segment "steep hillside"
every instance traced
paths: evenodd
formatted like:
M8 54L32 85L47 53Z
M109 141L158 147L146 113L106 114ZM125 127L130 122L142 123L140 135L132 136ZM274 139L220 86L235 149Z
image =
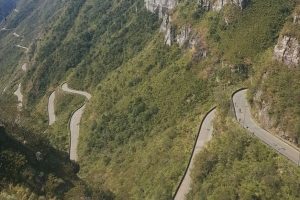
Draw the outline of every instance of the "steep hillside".
M100 185L92 186L79 178L76 174L80 168L78 164L68 159L68 154L52 147L47 140L40 135L15 123L14 114L18 110L12 106L16 103L10 99L8 100L0 98L0 174L0 199L30 199L35 200L43 198L50 199L77 199L88 198L97 199L101 198L112 199L113 197L112 193Z
M16 6L16 4L17 0L1 0L0 3L0 22L5 21L5 19L12 11Z
M299 147L300 143L300 106L299 102L300 94L300 85L298 84L300 76L300 41L299 10L299 3L287 20L280 34L277 44L274 48L273 52L267 52L264 60L259 63L259 67L260 67L255 75L255 81L252 88L252 100L256 108L257 117L265 128L273 131L284 139L288 140Z
M214 140L208 145L207 149L198 155L193 173L193 182L192 189L188 195L188 199L222 199L226 200L237 199L272 199L276 200L287 199L296 199L300 198L299 193L300 186L299 185L300 171L297 167L293 166L277 154L270 150L248 134L245 130L242 130L234 124L231 120L225 121L218 121L218 127L222 127L222 129L217 128L216 133L221 132L223 134L218 134Z
M241 87L250 87L252 94L262 93L260 102L265 102L281 121L297 134L298 102L299 93L297 60L285 54L278 61L274 61L273 51L280 46L285 35L290 38L286 45L287 53L299 48L292 41L298 40L298 9L294 0L205 1L147 0L80 0L76 1L54 0L19 0L17 4L18 12L11 14L1 26L0 39L0 102L3 106L0 113L0 119L22 127L43 139L54 152L58 152L66 158L70 148L70 132L71 117L80 108L85 108L80 124L78 161L80 181L74 174L67 174L76 187L68 187L61 194L54 189L45 194L59 194L59 198L72 199L76 193L111 199L172 199L188 163L202 117L214 106L218 106L217 136L207 150L199 156L195 169L204 168L208 165L208 173L203 175L201 171L194 170L194 183L189 198L193 199L204 193L209 197L217 199L216 193L222 189L221 185L203 188L212 182L221 183L218 168L222 169L238 160L237 165L227 169L226 175L230 175L236 166L245 165L255 161L252 166L269 167L270 171L258 170L249 167L244 169L254 174L268 172L271 180L280 180L280 192L290 185L286 176L282 177L278 171L285 161L257 141L246 136L232 121L231 93ZM52 125L48 123L48 99L54 91L56 95L53 101L56 119ZM88 92L92 97L88 100L79 95L65 92L61 86L66 82L71 88ZM13 94L19 84L23 96L22 107L17 108L17 99ZM228 197L244 191L242 185L238 191L227 187ZM299 171L288 162L286 171L291 170L296 177ZM269 181L268 177L260 176L251 183ZM235 184L243 183L250 178L244 174ZM210 165L210 157L224 156ZM251 195L260 189L251 185ZM235 153L230 154L230 146L239 150ZM293 67L282 67L284 63L289 65L293 61ZM298 185L297 179L290 179L293 184ZM259 158L253 158L257 153L260 149ZM271 190L276 190L275 186L266 187ZM85 187L77 186L84 182ZM297 188L290 191L293 195ZM260 108L252 111L258 113ZM278 38L279 45L275 48ZM267 199L267 195L260 198Z
M64 2L59 0L55 1L43 1L31 0L29 1L18 1L17 6L18 12L13 12L1 26L0 37L1 37L0 46L1 46L0 53L1 58L0 61L0 69L2 73L0 75L0 88L1 93L6 86L8 89L12 89L11 87L15 86L16 82L22 74L21 66L30 60L34 53L35 44L46 30L47 26L49 26L49 22L59 17L64 7ZM18 48L17 44L26 47L31 47L31 50L26 54L23 48Z

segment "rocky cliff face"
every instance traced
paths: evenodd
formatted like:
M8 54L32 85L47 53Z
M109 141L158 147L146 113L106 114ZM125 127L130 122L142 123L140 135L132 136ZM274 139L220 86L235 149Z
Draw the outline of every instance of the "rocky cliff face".
M284 35L280 37L277 44L274 49L274 57L275 59L284 63L287 65L292 66L296 66L300 64L300 44L299 40L295 37L287 36L288 35ZM299 26L300 22L300 16L296 14L293 17L293 25L295 26Z
M206 9L204 10L209 10L220 11L225 5L229 4L233 4L238 6L242 9L244 9L249 2L249 0L198 0L199 4L204 8Z
M176 6L179 0L145 0L145 6L147 10L153 13L157 13L162 20L162 25L161 23L160 31L165 34L165 44L170 45L174 43L178 43L180 47L184 46L188 47L193 48L198 45L201 44L200 39L197 35L193 35L191 27L187 26L187 25L177 29L172 25L172 21L171 12ZM230 3L235 4L240 7L244 8L250 0L198 0L198 4L202 7L206 9L207 11L212 10L218 11L222 9L225 5ZM206 55L206 52L203 54Z
M300 64L300 44L298 40L298 39L291 37L287 36L284 36L279 39L278 43L275 47L274 52L274 56L276 60L283 62L287 65L291 66Z
M181 47L189 48L192 49L196 49L197 51L198 56L203 56L205 57L207 53L206 52L205 48L203 48L199 35L193 33L192 28L188 25L186 25L180 28L174 27L172 23L171 11L175 8L177 4L177 0L145 0L145 6L147 10L153 13L157 13L160 19L161 18L162 19L162 23L160 27L160 32L164 33L165 37L165 44L170 45L176 43Z
M168 15L169 11L175 8L177 4L177 0L145 0L145 5L147 9L148 10L153 13L158 13L159 17L162 18Z
M177 0L145 0L145 6L148 11L158 14L159 18L163 19L162 20L162 23L160 29L161 32L165 34L165 44L170 45L173 43L175 37L173 33L173 29L174 30L171 22L170 11L174 9L175 8L177 4Z
M299 26L300 22L300 15L294 15L293 22L294 24L298 24Z
M253 98L255 109L258 112L253 112L253 113L255 117L265 129L274 131L275 132L282 138L292 143L296 143L296 139L290 136L291 135L293 135L290 132L286 131L284 131L281 127L277 125L276 120L269 114L271 109L271 106L265 101L262 99L263 94L262 90L258 90L255 94ZM268 75L266 73L265 76L264 75L263 80L267 78Z

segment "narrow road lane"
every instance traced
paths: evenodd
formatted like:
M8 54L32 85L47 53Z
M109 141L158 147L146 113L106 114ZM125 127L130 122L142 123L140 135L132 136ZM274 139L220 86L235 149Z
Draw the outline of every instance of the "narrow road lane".
M27 68L28 64L26 63L24 63L21 68L25 73L27 70Z
M18 105L18 109L21 110L23 105L23 96L21 92L21 82L18 86L18 88L14 93L14 95L16 95L18 99L18 103L19 101Z
M16 45L16 47L21 48L26 50L27 53L29 50L29 48L19 45Z
M80 127L80 122L85 109L86 105L85 105L80 108L72 115L70 123L71 138L70 155L70 160L78 161L78 155L77 150L79 141Z
M14 31L13 35L18 38L21 36L15 32Z
M70 152L70 159L76 161L78 160L78 155L77 151L79 139L80 127L80 122L86 106L86 104L85 104L81 107L72 115L69 126L70 126L71 137ZM67 83L66 83L62 85L62 90L66 92L80 95L84 96L89 100L92 98L91 94L87 93L88 92L74 90L69 88Z
M84 96L89 100L90 100L92 96L90 95L92 94L86 93L88 92L75 90L69 88L67 83L64 83L62 86L62 90L66 92L67 92L80 95Z
M290 160L296 164L299 165L300 153L298 150L270 133L259 126L256 121L252 118L250 110L250 106L248 102L246 97L247 93L247 90L243 90L234 94L233 99L234 106L237 119L242 126L257 137L259 139L268 145L279 153L283 155Z
M55 90L50 96L48 100L48 108L49 122L49 126L50 126L55 123L56 119L55 110L55 99L56 95Z
M174 200L184 200L186 195L190 191L191 187L192 180L191 179L191 171L193 166L194 168L195 157L204 147L207 143L211 140L213 131L213 123L212 123L215 116L216 109L211 110L204 119L201 125L198 138L197 139L195 147L192 153L191 161L190 162L186 173L183 179L175 196Z

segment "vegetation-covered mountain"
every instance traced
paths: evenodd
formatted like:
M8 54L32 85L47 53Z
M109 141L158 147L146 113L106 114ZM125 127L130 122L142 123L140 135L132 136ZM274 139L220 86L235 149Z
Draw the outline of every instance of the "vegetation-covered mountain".
M6 20L5 19L11 12L15 7L16 5L17 0L1 0L0 3L0 22L2 22L2 20Z
M54 197L61 199L72 199L84 196L101 199L172 199L188 163L199 125L204 115L214 106L218 106L218 115L215 124L214 136L207 149L199 154L194 168L192 189L187 197L191 199L272 199L275 195L279 199L299 199L299 169L241 130L233 118L231 95L237 88L246 87L251 88L249 97L259 122L279 135L285 135L294 145L298 145L299 132L299 62L299 40L298 33L299 19L298 2L294 0L201 1L101 0L18 0L16 7L18 11L11 14L1 26L0 37L0 118L6 125L1 138L1 166L17 165L19 170L4 167L14 176L1 178L1 194L4 198L22 191L22 195ZM67 161L70 144L68 123L72 115L85 101L86 107L80 124L79 157L77 164ZM66 81L74 89L88 91L92 96L89 102L82 97L63 92L60 86ZM55 105L56 123L48 126L48 99L52 91L56 91ZM24 96L22 109L17 110L17 98L13 95L19 83ZM50 157L38 162L35 157L37 150ZM30 133L30 138L38 138L36 142L24 141L23 132ZM284 36L291 37L285 45L281 45ZM285 49L284 54L280 57L277 49ZM79 166L78 178L74 171L74 166ZM43 181L36 184L42 171ZM224 187L229 181L232 185ZM265 123L270 119L273 123Z

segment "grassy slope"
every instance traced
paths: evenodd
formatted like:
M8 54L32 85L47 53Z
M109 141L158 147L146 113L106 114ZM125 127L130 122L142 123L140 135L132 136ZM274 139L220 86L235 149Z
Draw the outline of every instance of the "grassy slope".
M299 70L295 69L290 69L285 65L281 63L276 62L272 60L270 53L267 53L264 60L260 63L259 67L256 71L252 87L251 88L251 99L253 98L253 94L258 91L262 91L263 95L261 96L262 102L257 102L257 108L261 108L263 102L270 106L269 115L272 120L274 120L273 128L274 128L273 132L279 131L276 128L286 133L292 139L295 144L299 145L300 137L300 107L299 103L300 93L299 83L300 74Z
M287 66L282 63L274 61L272 57L272 48L259 58L256 68L255 66L255 74L251 88L251 100L253 100L253 95L259 91L262 91L261 102L255 102L258 109L260 109L263 103L270 107L268 114L274 122L273 127L271 127L275 133L282 132L294 143L299 146L300 142L300 106L299 102L300 94L299 82L300 72L297 66ZM299 25L292 24L292 15L287 19L280 36L287 35L293 37L299 38ZM298 5L293 13L297 13L299 8L299 2Z
M116 195L117 199L131 198L136 199L166 199L170 198L179 181L187 163L201 117L215 104L223 105L224 110L228 111L229 99L221 97L229 96L224 87L234 88L249 76L249 72L255 64L258 55L273 45L284 20L292 7L290 3L282 0L254 0L248 9L228 27L224 27L222 14L213 13L205 14L199 19L199 15L186 17L195 27L207 34L211 56L200 62L191 62L191 52L186 52L175 46L169 48L163 45L161 35L157 34L158 24L157 18L143 10L143 1L130 2L124 1L100 1L88 0L83 5L81 1L70 2L62 10L61 15L54 19L41 40L35 44L37 50L32 57L32 68L25 80L29 94L29 118L41 120L40 124L35 122L39 131L47 128L47 114L45 110L49 91L67 78L75 89L83 88L92 93L93 97L84 115L81 134L80 151L81 176L93 185L103 185L111 189ZM73 108L69 107L60 114L64 119L51 130L55 136L51 139L60 149L65 150L67 142L66 134L60 135L65 130L67 117ZM236 66L235 70L231 70L231 65ZM81 101L75 99L73 103ZM60 101L58 105L64 105Z
M196 166L192 172L193 180L192 190L188 195L188 199L208 199L212 200L223 199L281 199L300 199L299 192L300 187L299 183L300 173L299 169L284 158L280 156L256 139L251 137L248 133L241 129L238 124L234 123L230 120L226 121L222 120L222 124L216 125L222 127L221 131L218 127L214 132L215 136L214 140L208 145L206 149L197 155L195 166Z
M190 57L186 56L176 56L176 46L162 51L156 50L165 48L155 42L149 44L145 50L127 65L123 65L121 69L111 75L103 82L99 84L96 96L99 102L92 102L93 106L98 105L86 123L86 129L83 139L86 144L82 144L83 174L100 174L96 179L106 182L118 196L122 196L138 198L169 198L180 176L180 168L182 172L185 166L176 162L188 159L189 151L182 155L180 160L177 156L178 146L185 149L191 149L193 140L176 140L182 138L185 133L184 129L178 127L184 126L197 127L185 120L186 115L195 118L191 108L199 108L203 114L208 108L201 110L201 106L207 101L212 105L214 90L218 95L218 89L214 89L207 79L199 78L199 74L204 71L203 63L196 64L191 72L184 66L188 66ZM284 20L288 13L285 9L286 5L282 5L282 0L274 1L253 1L249 9L245 10L239 19L225 29L222 23L222 14L212 13L204 16L204 21L195 22L195 26L209 29L208 33L212 43L211 50L219 55L219 59L234 65L246 65L247 69L232 73L229 67L215 69L215 75L209 75L210 80L215 80L211 77L218 76L222 82L229 83L233 87L248 76L250 68L255 63L257 55L273 45ZM157 107L159 111L149 122L144 120L146 114L151 107ZM162 141L158 143L172 148L164 148L165 154L153 150L157 144L151 141ZM183 103L185 99L193 96L197 100L187 107ZM175 127L176 131L172 139L165 138L166 132ZM206 64L212 69L221 63L213 63L213 59L208 58ZM155 160L156 166L150 167L153 159L152 155L157 155ZM167 155L170 165L163 164ZM141 74L152 67L151 73ZM263 26L255 26L258 19ZM231 38L238 38L241 42L237 43ZM292 9L292 4L288 4L288 10ZM163 69L157 69L163 62ZM91 157L85 157L85 155L96 155ZM260 15L267 10L268 14ZM96 167L89 171L92 165ZM147 155L144 161L143 154ZM104 177L110 177L107 181ZM147 184L151 180L152 185ZM159 56L154 57L158 52ZM225 106L229 105L225 101ZM94 165L93 160L97 160Z
M1 25L1 28L5 27L12 30L6 31L0 31L0 43L1 47L0 52L0 68L2 73L0 75L0 88L2 92L5 87L9 85L8 91L11 91L13 86L19 81L20 75L20 69L24 62L28 62L33 55L33 51L31 51L27 54L24 53L24 50L17 48L16 45L19 44L28 47L31 45L35 47L36 39L42 35L40 35L43 29L48 25L50 20L55 18L59 13L63 4L60 0L51 1L51 3L48 1L24 1L22 0L17 2L17 8L19 12L14 12L8 17L6 22ZM15 32L23 37L16 38L13 34ZM31 65L28 66L31 68Z
M60 199L72 188L77 185L77 186L82 188L82 191L86 190L84 183L75 175L76 167L73 163L69 162L66 158L67 154L56 150L49 146L46 141L39 136L22 128L6 123L6 129L0 127L1 136L0 141L1 145L0 154L1 163L0 196L2 199L15 198L29 198L36 199L40 196L44 196L48 198L53 197ZM42 152L43 160L37 161L35 156L37 152ZM82 193L77 193L77 195L81 196L85 195Z
M216 122L216 138L209 144L208 148L197 156L197 161L193 174L193 185L192 190L189 195L189 199L232 199L236 198L247 199L295 199L299 198L299 169L288 163L285 159L271 151L265 146L256 140L251 138L234 124L230 120L226 122ZM252 89L262 88L264 92L263 100L271 102L273 115L278 118L278 122L284 122L284 127L288 127L297 133L297 120L299 116L298 108L299 90L296 83L298 79L298 71L289 70L281 64L273 62L271 53L284 21L291 11L293 2L271 1L261 1L257 0L252 2L249 8L243 11L241 17L228 28L222 28L222 23L215 21L216 17L211 18L215 25L211 26L210 33L213 39L218 44L216 52L221 51L221 59L230 64L250 67L251 71L248 75L255 74L251 79L253 82ZM263 80L262 78L267 71L268 78Z
M188 159L195 136L196 130L201 117L212 105L211 101L212 95L208 88L210 83L208 79L198 79L197 74L200 69L187 69L188 55L180 57L180 51L176 46L169 48L162 45L160 36L147 45L143 52L111 74L99 85L92 101L86 112L85 119L83 134L81 138L81 153L82 175L96 182L103 181L116 193L118 198L153 199L170 198L184 168Z

